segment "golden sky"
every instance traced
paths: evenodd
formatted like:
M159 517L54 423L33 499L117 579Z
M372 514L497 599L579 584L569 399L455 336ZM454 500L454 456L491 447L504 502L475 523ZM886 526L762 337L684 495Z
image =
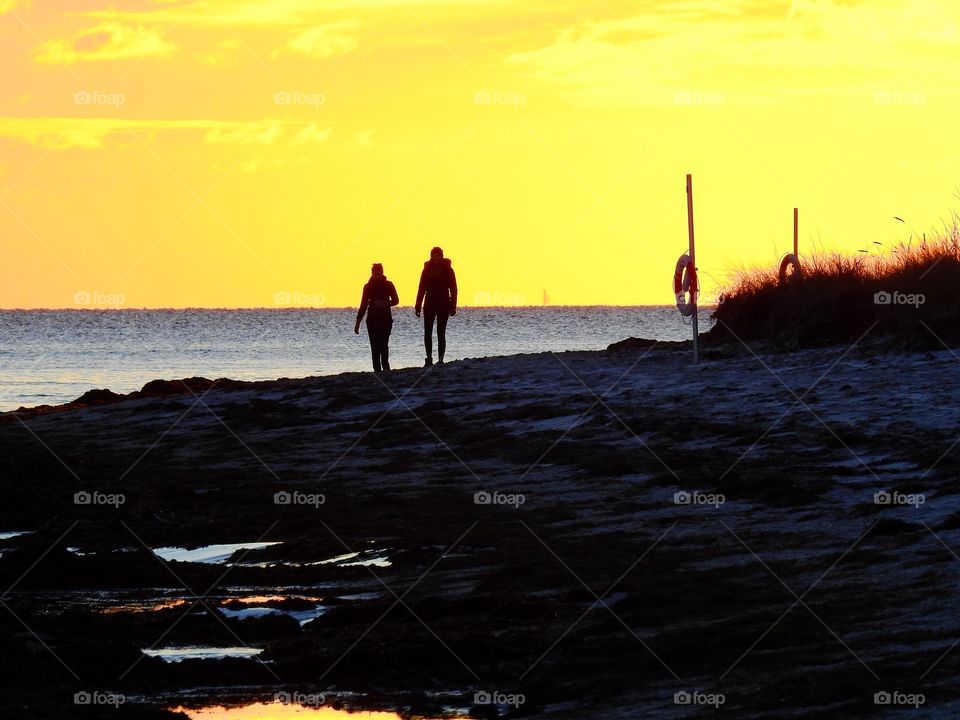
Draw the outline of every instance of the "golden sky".
M356 304L371 262L383 262L405 305L413 302L420 266L434 244L443 246L459 274L462 303L540 303L544 289L555 304L669 304L674 263L686 245L685 173L694 173L699 264L708 298L728 273L743 264L773 264L792 244L792 207L801 207L801 253L815 246L850 251L924 232L952 213L957 203L960 99L960 3L950 0L301 0L0 0L0 307L258 307Z

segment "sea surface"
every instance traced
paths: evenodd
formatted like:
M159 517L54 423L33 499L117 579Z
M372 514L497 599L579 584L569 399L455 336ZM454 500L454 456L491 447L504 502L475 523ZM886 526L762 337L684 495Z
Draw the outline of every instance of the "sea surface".
M0 311L0 411L72 401L91 388L108 388L119 393L135 391L154 378L176 379L195 376L259 380L370 370L371 364L365 326L358 337L353 331L355 309L286 309L282 310L56 310ZM597 350L630 336L664 340L687 340L692 332L674 307L574 307L466 308L450 320L447 333L447 360L551 351ZM390 363L394 369L423 365L422 324L410 307L395 308ZM700 332L710 329L709 308L700 313Z

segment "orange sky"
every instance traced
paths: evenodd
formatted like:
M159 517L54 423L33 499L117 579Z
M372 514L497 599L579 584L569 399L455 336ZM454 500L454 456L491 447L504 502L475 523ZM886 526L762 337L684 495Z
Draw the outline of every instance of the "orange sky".
M684 175L695 176L699 263L708 299L728 272L743 264L774 263L791 245L792 207L800 205L802 247L854 250L926 231L955 208L960 145L955 128L960 104L960 5L948 0L615 0L524 3L488 0L0 0L0 307L269 307L293 305L353 306L373 261L383 262L405 305L412 302L420 265L433 245L443 245L458 271L463 303L540 304L544 289L555 304L670 303L673 265L686 244Z

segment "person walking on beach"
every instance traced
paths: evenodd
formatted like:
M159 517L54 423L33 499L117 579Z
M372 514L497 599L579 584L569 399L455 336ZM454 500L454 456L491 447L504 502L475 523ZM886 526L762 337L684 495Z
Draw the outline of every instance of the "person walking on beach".
M456 314L457 296L457 283L451 260L444 258L443 250L439 247L431 249L430 260L425 263L422 271L416 300L415 313L418 318L423 312L424 326L425 368L432 365L432 338L434 324L436 321L438 362L443 364L446 346L445 334L448 318Z
M391 308L400 302L394 284L386 278L382 264L376 263L372 265L370 280L364 285L361 302L355 324L355 333L359 335L361 322L365 315L372 356L374 372L389 371L389 340L393 323Z

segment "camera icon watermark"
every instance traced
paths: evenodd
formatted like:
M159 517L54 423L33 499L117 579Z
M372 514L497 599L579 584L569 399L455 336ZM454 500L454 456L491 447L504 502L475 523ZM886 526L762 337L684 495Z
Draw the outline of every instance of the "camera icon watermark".
M317 109L325 105L327 100L325 94L313 92L289 91L279 91L274 94L273 98L274 104L285 106L301 106L312 107Z
M310 506L317 508L326 502L325 495L318 493L305 493L297 491L278 491L273 496L273 501L275 505L299 506Z
M496 690L491 691L478 691L474 693L473 701L475 705L489 705L508 706L516 709L525 703L526 699L524 695L520 693L507 693Z
M284 705L293 705L303 707L319 708L325 705L327 701L324 693L307 693L296 691L282 691L275 694L274 701Z
M96 290L92 291L81 290L74 293L73 298L73 305L84 307L118 308L122 307L126 302L125 294L119 293L107 293Z
M498 491L479 491L473 494L474 505L500 505L513 506L515 509L524 504L526 499L524 494L516 493L505 493Z
M726 702L726 696L722 693L706 693L698 691L689 691L683 690L675 693L673 697L673 701L675 705L686 705L709 706L717 709Z
M74 93L73 97L73 101L76 105L99 106L106 106L115 108L119 108L126 104L126 95L122 93L109 93L97 91L90 91L82 90Z
M920 693L905 693L896 691L881 691L874 693L874 704L885 706L905 706L912 707L916 709L925 703L926 699L924 694Z
M75 705L96 706L109 706L117 708L125 703L126 699L123 694L115 693L109 693L98 691L79 691L73 695L73 701Z
M895 491L879 491L873 494L873 504L883 506L910 506L914 508L918 508L926 502L925 494L921 493L914 493L908 494Z
M75 505L88 506L109 506L117 508L126 502L125 494L120 493L104 493L97 491L89 492L91 491L81 490L73 494L73 501Z
M474 93L474 104L482 106L505 106L517 109L526 104L526 96L520 93L510 93L497 91L481 90Z
M911 293L909 294L896 291L891 292L885 291L880 291L874 294L874 305L909 305L918 308L926 302L925 295L920 293Z
M875 104L882 106L907 106L918 107L926 104L927 96L922 93L907 93L896 91L881 91L876 93L873 98Z
M681 106L719 107L725 104L727 99L725 94L717 92L709 92L694 90L680 90L674 96L674 104Z
M280 307L309 308L325 307L326 303L326 298L324 294L302 292L298 290L287 291L283 290L274 293L273 298L274 305Z
M522 306L526 304L526 295L518 293L502 293L497 290L491 291L481 291L474 294L474 305L481 307L491 307L495 306L514 307Z
M674 505L707 505L712 506L717 509L726 502L726 497L721 493L705 493L699 490L692 491L679 491L674 494L673 499Z

